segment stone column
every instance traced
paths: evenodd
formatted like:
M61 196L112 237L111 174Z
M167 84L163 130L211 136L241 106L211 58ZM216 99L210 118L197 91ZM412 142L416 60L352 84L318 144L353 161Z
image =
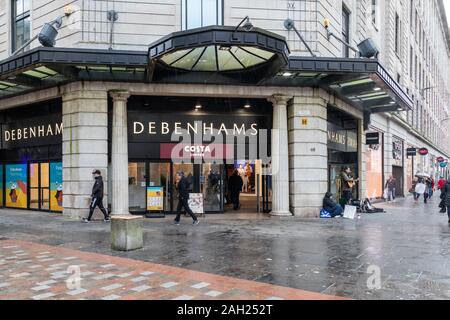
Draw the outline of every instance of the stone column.
M107 177L108 155L108 117L107 90L101 86L93 88L80 82L76 82L62 87L62 91L63 145L62 151L63 157L63 214L75 218L86 217L88 213L92 188L94 182L92 176L93 169L100 169L105 182L103 204L107 206ZM94 217L104 217L97 208Z
M327 102L329 98L327 93L321 89L305 88L301 88L299 94L293 98L292 103L289 107L289 145L290 167L290 194L292 210L295 216L312 218L318 217L322 206L323 197L328 188L327 133Z
M127 100L130 95L128 91L114 91L109 93L113 100L112 138L111 159L112 196L111 203L111 215L124 215L129 214L128 181L128 160L127 117Z
M272 215L283 216L291 216L289 201L289 165L288 140L287 104L291 97L280 95L275 95L268 99L273 105L273 125L271 146L272 168Z

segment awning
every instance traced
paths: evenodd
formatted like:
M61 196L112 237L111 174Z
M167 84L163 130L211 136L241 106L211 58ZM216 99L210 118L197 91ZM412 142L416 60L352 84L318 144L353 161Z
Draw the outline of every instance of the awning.
M0 98L16 95L79 80L130 81L147 81L147 52L141 52L80 49L38 47L20 55L14 56L0 62Z
M263 83L280 86L308 86L319 87L338 96L338 97L352 105L356 105L362 109L371 113L413 110L413 101L404 91L401 87L389 74L376 59L344 58L290 57L288 66L271 79Z
M0 99L75 81L104 81L209 84L296 87L320 87L368 113L403 111L412 109L413 102L400 86L386 71L376 59L303 57L289 56L289 50L283 37L255 27L250 31L221 26L212 26L173 33L150 45L148 52L89 49L51 48L38 47L22 54L0 61Z

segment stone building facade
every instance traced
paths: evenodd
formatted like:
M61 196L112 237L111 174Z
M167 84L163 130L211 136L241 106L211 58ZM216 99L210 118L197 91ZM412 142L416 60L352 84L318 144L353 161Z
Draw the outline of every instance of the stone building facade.
M174 32L212 25L236 26L247 15L255 27L285 38L290 51L288 67L282 68L268 81L241 85L237 83L175 82L128 81L111 79L87 81L79 75L72 80L58 82L54 85L0 97L0 110L6 110L60 98L63 127L61 157L63 172L63 213L76 218L83 215L88 204L92 180L89 172L96 167L103 172L108 185L106 192L113 213L127 213L134 190L126 187L130 182L128 162L139 167L139 155L131 156L129 125L126 120L127 112L139 97L185 97L189 99L246 99L258 104L271 106L272 128L280 130L279 143L271 144L273 158L283 170L270 181L273 192L270 196L273 214L291 214L307 217L317 216L323 195L328 190L338 193L337 178L340 167L350 164L359 180L354 197L381 198L387 177L393 174L398 180L397 194L406 196L416 171L424 171L435 177L447 174L446 170L438 167L437 157L450 158L450 149L448 129L450 113L450 38L442 0L345 0L341 1L313 0L137 0L132 2L115 0L64 0L48 1L0 0L0 59L8 60L18 44L38 34L44 24L62 16L69 7L72 14L64 19L57 38L56 47L108 51L112 53L134 52L139 59L146 56L150 44ZM310 54L295 32L284 27L285 19L292 19L317 59L314 65L319 66L320 58L329 59L328 66L337 60L341 68L338 73L330 69L326 77L339 76L339 81L363 81L357 73L350 76L344 68L350 64L357 70L359 56L333 38L328 39L323 20L330 20L329 31L354 47L370 36L379 48L377 75L386 74L384 88L391 90L392 81L400 88L392 95L406 94L413 101L412 107L373 112L369 119L364 108L357 107L352 99L370 99L372 93L362 92L355 98L343 86L327 81L318 85L307 77L312 73L300 68L296 71L296 60L307 66ZM428 148L428 156L406 157L407 148ZM380 134L376 145L366 145L367 132ZM115 10L119 17L112 26L106 15L109 10ZM147 159L144 170L151 175L151 161ZM26 50L36 50L40 42L34 41ZM87 59L79 62L84 66L90 64ZM393 105L401 99L395 96ZM144 63L137 69L149 67ZM315 69L316 76L324 75ZM368 81L374 77L372 69ZM340 143L345 132L345 143ZM150 99L150 104L159 102Z

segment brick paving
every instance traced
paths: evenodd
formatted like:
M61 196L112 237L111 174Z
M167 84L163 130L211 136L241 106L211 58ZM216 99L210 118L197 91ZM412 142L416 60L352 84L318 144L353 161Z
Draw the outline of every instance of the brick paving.
M199 300L281 300L322 300L329 299L334 300L343 298L290 288L189 270L130 259L99 254L17 240L0 240L0 300L11 299L56 300L92 299L97 300L141 300L146 299ZM76 286L76 274L80 272L80 285Z

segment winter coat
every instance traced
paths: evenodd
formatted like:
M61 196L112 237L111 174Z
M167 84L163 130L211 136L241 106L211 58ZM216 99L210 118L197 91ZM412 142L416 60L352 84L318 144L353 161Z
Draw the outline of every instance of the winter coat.
M101 198L103 197L104 187L102 176L99 176L95 177L95 183L94 183L91 195L92 197Z
M243 182L242 178L237 174L233 174L229 179L228 185L230 192L235 193L236 193L242 190Z
M336 208L337 204L332 198L332 194L327 192L323 200L323 207L326 211L330 212L334 212L335 208Z
M442 198L445 202L445 204L447 207L450 206L450 178L444 186L442 190L442 194L441 196Z
M183 199L188 199L189 197L189 188L190 182L189 184L189 179L185 177L182 177L178 183L177 188L179 197Z

